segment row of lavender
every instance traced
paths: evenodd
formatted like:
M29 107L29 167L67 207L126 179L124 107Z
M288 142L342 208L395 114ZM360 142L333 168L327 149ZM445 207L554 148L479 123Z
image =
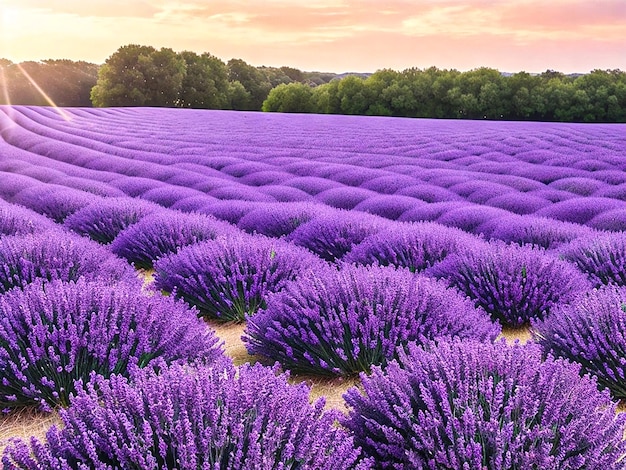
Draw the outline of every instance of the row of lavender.
M626 226L625 126L411 120L338 116L311 116L152 109L65 110L61 113L48 108L6 107L0 110L2 160L0 166L5 185L2 196L27 203L36 196L34 187L41 181L62 188L70 187L109 197L128 195L186 211L196 210L229 220L268 203L307 202L368 212L398 221L433 221L490 236L513 223L521 227L542 217L608 230L623 230Z
M308 221L292 219L284 240L245 234L233 226L205 215L179 213L133 198L109 198L74 208L58 218L64 227L97 240L131 262L156 269L156 288L174 292L197 310L160 295L142 296L134 271L103 247L71 234L50 219L9 203L2 207L0 249L3 265L0 336L3 376L0 400L7 409L34 403L46 407L72 404L63 415L65 428L48 432L48 444L15 442L4 455L6 468L105 468L112 463L122 468L196 468L200 463L225 468L371 467L488 465L491 469L537 464L543 468L592 465L617 469L623 453L623 414L615 418L613 399L624 395L622 307L626 304L624 292L611 286L580 297L594 285L622 285L623 235L607 233L602 244L584 234L568 243L556 235L554 252L583 259L591 247L596 265L571 264L543 249L485 241L458 230L430 223L403 224L335 211ZM284 370L328 375L362 373L364 392L354 389L345 396L351 412L345 417L308 405L306 387L288 387L285 377L260 366L242 368L236 376L209 329L194 320L197 315L248 322L244 338L250 352L280 363ZM543 360L540 346L512 347L494 341L501 328L494 320L513 325L536 320L536 337L545 349L577 360L597 378L579 377L580 367L561 360ZM615 276L602 278L596 268L612 266ZM338 418L344 426L340 431L331 424ZM455 285L470 299L447 286Z

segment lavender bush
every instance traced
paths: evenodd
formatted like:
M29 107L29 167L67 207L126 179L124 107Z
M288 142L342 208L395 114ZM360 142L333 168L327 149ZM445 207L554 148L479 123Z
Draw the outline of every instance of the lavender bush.
M111 244L111 251L139 268L151 268L155 260L163 256L176 251L182 247L203 241L213 239L220 235L236 232L236 228L227 223L218 220L213 217L206 215L163 210L149 214L135 224L120 232Z
M323 214L301 225L285 238L299 246L305 247L325 260L331 262L338 261L344 256L355 246L361 242L368 236L379 231L390 223L385 219L355 212L337 210L332 212Z
M50 219L33 211L14 204L6 203L0 200L0 238L9 235L22 235L35 233L54 228L55 226L54 222Z
M447 227L433 222L423 222L419 223L404 223L391 226L367 237L343 258L344 262L365 265L374 264L407 268L412 272L421 272L443 260L449 255L456 252L461 246L478 241L474 237L458 229Z
M79 234L90 238L103 244L111 243L121 231L137 222L146 215L160 209L158 205L127 197L122 198L107 198L84 207L65 219L64 226Z
M55 230L32 235L0 237L0 295L15 287L23 287L37 279L52 280L75 281L82 277L102 279L107 282L125 281L130 282L138 282L135 272L123 261L95 242L63 231Z
M577 238L593 233L591 229L581 225L549 219L541 217L529 216L515 216L502 218L493 220L489 227L484 226L485 230L492 239L498 239L510 243L516 243L522 245L534 245L541 248L550 249L555 249Z
M571 264L533 246L508 245L497 242L492 242L488 244L480 244L451 256L428 271L429 274L446 279L491 315L494 320L499 320L503 325L518 326L526 324L532 319L542 319L557 305L569 302L578 293L589 287L585 277Z
M610 284L626 286L626 234L622 232L608 232L604 233L591 234L585 237L581 237L562 247L559 251L562 257L576 265L582 271L586 274L595 287Z
M249 319L243 339L250 354L256 354L281 363L284 368L296 372L324 375L348 375L370 370L373 365L381 365L394 358L398 347L413 341L420 342L443 336L492 340L499 334L499 328L491 322L485 313L474 308L470 302L441 282L414 274L404 269L399 270L389 267L364 267L348 266L339 271L329 268L309 274L288 285L283 291L268 298L267 307Z
M63 470L88 468L98 470L115 468L134 469L254 469L262 470L285 469L344 469L367 468L367 464L358 464L359 453L353 446L351 437L343 430L334 425L337 414L323 411L323 401L309 404L309 389L304 385L290 386L285 375L277 375L276 371L259 365L243 365L238 370L202 367L172 366L158 374L146 370L135 373L132 382L116 375L107 381L97 377L80 391L69 409L62 412L63 428L52 427L47 434L47 444L32 438L30 445L22 441L14 441L4 454L3 463L5 470L52 468Z
M155 264L155 288L170 292L199 309L201 315L221 321L241 322L264 306L268 294L279 291L290 281L307 271L319 268L325 264L316 256L304 249L282 241L274 240L260 235L234 237L223 237L184 248L177 253L158 260Z
M595 381L586 376L581 378L578 367L566 361L549 358L542 363L540 348L534 345L508 347L504 341L491 344L468 341L454 341L431 345L423 349L412 345L384 370L375 367L371 376L362 375L362 389L352 387L344 397L351 411L343 423L354 435L356 444L362 447L364 454L374 458L377 468L464 469L543 469L622 468L626 446L622 439L626 420L626 414L615 415L616 407L608 393L597 390Z
M543 321L533 323L533 338L543 347L546 352L558 357L562 357L581 365L582 372L594 375L602 388L608 388L614 397L621 399L626 398L626 290L612 285L580 296L574 303L557 309Z
M168 362L200 359L211 362L220 360L222 352L216 336L183 304L160 296L147 297L141 294L138 286L120 283L114 287L95 281L80 280L68 283L56 281L50 283L36 282L22 290L14 290L0 297L0 368L3 372L0 384L0 408L8 409L35 404L45 411L57 405L67 406L74 389L74 380L87 379L92 371L106 377L115 374L128 375L128 368L149 366L158 357Z
M22 205L41 214L48 216L56 222L61 223L70 215L89 204L94 202L98 197L80 190L67 188L61 186L40 184L28 187L13 197L12 202Z
M290 234L301 225L312 219L321 212L329 211L323 206L318 204L302 203L276 203L274 204L267 204L260 207L249 212L242 217L237 224L240 229L250 233L256 233L272 237L279 237Z

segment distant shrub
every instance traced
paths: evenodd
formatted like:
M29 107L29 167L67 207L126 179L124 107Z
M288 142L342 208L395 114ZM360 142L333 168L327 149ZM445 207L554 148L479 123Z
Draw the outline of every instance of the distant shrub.
M217 199L224 200L246 201L267 203L268 202L276 202L275 198L262 192L258 188L235 183L230 183L232 185L216 188L208 192L209 195Z
M434 202L432 203L418 206L403 213L397 220L404 222L436 221L443 215L454 210L474 206L466 201L457 200L452 201Z
M505 194L495 196L485 201L485 204L492 207L503 209L516 214L531 214L551 204L548 200L534 195L531 193L510 192Z
M224 222L207 215L169 211L159 211L147 215L138 222L119 233L111 245L111 251L139 268L151 268L155 260L167 254L175 252L182 247L203 241L213 239L220 235L236 232L236 228Z
M323 400L310 405L309 390L305 385L289 386L286 375L277 375L275 370L256 365L243 365L238 370L203 367L172 366L158 374L147 370L137 371L131 382L117 375L107 381L97 377L81 390L68 410L61 412L63 428L52 427L47 434L47 444L32 438L30 445L22 441L13 441L3 458L4 469L61 469L90 468L101 470L113 468L136 469L256 469L260 470L287 469L357 469L359 455L348 433L333 424L337 417L336 413L323 411Z
M40 186L41 184L38 180L21 174L17 174L10 171L0 171L0 178L2 182L0 186L0 199L3 199L7 201L13 201L14 197L22 191L34 186Z
M75 281L82 277L93 279L97 278L107 282L125 281L130 282L138 282L135 272L123 261L95 242L63 231L55 230L31 235L9 236L0 238L0 294L16 287L23 287L39 278L49 281L54 280Z
M152 189L147 191L140 196L143 199L160 205L169 208L176 204L180 200L192 197L202 197L206 195L200 191L186 187L167 185L168 186ZM207 202L211 202L213 198L207 198Z
M325 375L348 375L370 370L373 365L383 365L394 358L397 348L413 341L421 342L442 336L494 340L500 329L491 322L485 313L474 308L470 302L441 282L389 267L363 267L349 266L339 270L333 269L319 270L299 278L279 293L268 298L267 307L249 319L243 339L250 354L259 355L281 363L283 368L297 372Z
M393 194L406 188L419 184L421 182L414 177L397 174L382 176L370 179L362 183L361 188L368 189L380 194Z
M313 201L314 197L305 192L296 188L282 185L267 185L265 186L259 187L259 191L264 194L268 195L273 198L278 202L290 202Z
M608 393L598 392L595 381L579 376L579 367L565 361L548 358L544 363L537 345L506 345L503 341L492 344L464 340L430 345L424 348L410 345L407 353L401 352L398 362L392 363L383 371L375 367L371 376L362 375L362 389L351 388L344 397L351 411L343 423L354 435L356 445L362 447L364 455L373 457L377 468L515 469L530 468L552 469L561 468L620 468L626 447L622 439L626 415L615 415L616 407Z
M340 259L368 236L379 231L391 222L375 216L354 212L337 210L329 213L320 215L301 225L287 236L287 240L291 241L297 245L305 247L325 260L330 262L334 262Z
M626 230L626 210L622 209L612 210L606 211L596 216L586 224L590 227L600 230L616 231L625 232Z
M56 222L61 223L70 215L82 208L94 202L98 197L76 189L65 188L52 185L41 185L31 186L18 193L12 200L12 202L22 205L39 213L48 216Z
M145 177L127 175L129 176L122 176L119 178L110 182L110 185L116 187L121 190L127 195L133 197L137 197L151 190L159 188L164 188L168 186L167 184L157 180Z
M361 202L354 207L354 210L361 211L380 216L388 219L395 220L401 217L404 212L411 210L417 206L426 204L424 201L406 196L396 195L376 195Z
M449 255L456 252L462 246L477 242L478 239L458 229L447 227L433 222L420 222L416 223L399 223L367 237L343 258L344 262L365 265L373 265L392 266L406 268L413 272L420 272L443 260Z
M351 210L360 203L378 194L374 192L363 188L348 186L342 186L344 187L335 188L324 191L315 195L315 200L332 207L340 209Z
M303 176L299 177L296 177L283 181L283 185L293 187L301 190L311 195L316 195L329 189L342 187L341 183L315 176Z
M579 292L589 287L584 276L570 263L560 260L541 249L534 248L530 246L506 245L502 243L492 242L454 254L429 270L429 274L447 279L450 284L456 287L503 325L520 326L527 323L532 319L542 319L557 305L570 301Z
M594 234L579 238L564 246L559 251L562 257L576 265L580 270L586 274L595 287L607 284L613 284L626 287L626 234L621 232L607 232Z
M462 198L448 189L426 183L421 184L416 184L413 186L409 186L400 190L395 194L403 195L422 200L426 202L431 203L454 201L461 201Z
M199 309L199 314L216 320L241 322L265 305L267 295L281 290L290 281L309 270L318 268L324 264L319 258L306 250L288 243L258 235L234 237L223 237L184 248L175 254L158 260L155 264L155 288L170 292Z
M121 198L108 198L91 204L77 211L65 219L64 225L71 230L83 236L87 236L96 241L103 244L111 243L121 231L137 222L146 215L161 209L158 205L128 197Z
M259 207L263 207L266 204L257 202L238 200L226 200L213 202L202 208L199 212L211 215L219 219L227 222L236 225L243 216L255 209Z
M492 239L497 239L509 243L516 243L522 245L533 245L547 249L555 249L579 237L588 235L593 232L588 228L582 225L559 221L542 217L526 216L512 216L503 218L495 219L490 226L484 225L484 229Z
M145 367L159 357L167 362L201 359L214 362L223 356L216 336L196 318L196 314L181 304L160 296L148 297L141 294L139 286L119 283L115 287L95 281L80 280L74 283L37 281L21 290L15 290L0 296L0 368L3 372L0 388L0 408L8 409L35 404L46 411L57 405L67 406L74 391L74 380L87 380L92 371L107 377L113 374L127 375L130 367Z
M566 177L568 178L563 178L550 183L549 187L555 188L561 190L570 192L580 196L591 196L606 186L606 183L587 177Z
M576 197L565 201L559 202L538 211L534 214L536 215L579 224L585 224L603 212L611 210L626 210L626 202L606 198L592 197Z
M564 358L581 365L583 373L588 373L596 377L600 386L609 389L616 399L626 399L626 289L613 286L607 286L578 297L575 302L557 309L541 322L534 322L532 330L533 337L544 349L545 353Z
M52 220L27 208L14 204L6 203L0 199L0 237L14 235L22 235L36 233L57 227Z
M256 233L273 237L280 237L289 234L301 225L312 219L321 212L328 211L325 207L319 204L303 203L278 203L263 205L247 213L239 220L238 227L243 230L250 233Z
M441 224L452 227L455 227L470 233L478 235L483 232L480 226L495 219L502 217L510 216L510 212L500 209L487 206L477 205L470 206L460 207L456 209L452 209L442 214L436 221Z

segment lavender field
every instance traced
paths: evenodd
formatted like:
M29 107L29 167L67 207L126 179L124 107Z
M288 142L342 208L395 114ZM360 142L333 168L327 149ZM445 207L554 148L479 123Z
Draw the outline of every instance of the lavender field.
M3 468L181 468L327 468L626 469L625 414L616 412L626 393L626 125L438 120L141 108L84 108L0 107L0 407L8 415L33 407L45 413L58 409L63 423L39 437L4 442ZM297 377L358 381L344 396L342 409L325 409L323 399L310 403L308 386ZM235 365L215 331L239 323L250 364ZM529 333L527 345L502 341L502 330Z

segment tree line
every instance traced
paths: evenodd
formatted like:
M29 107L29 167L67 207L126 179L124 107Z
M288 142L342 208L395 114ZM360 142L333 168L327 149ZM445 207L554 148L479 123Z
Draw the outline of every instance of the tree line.
M90 92L97 82L99 66L95 64L82 61L60 60L45 60L40 62L28 61L17 64L5 59L0 59L0 104L15 104L44 106L54 104L65 107L87 107L91 106Z
M350 76L313 88L302 84L284 84L272 89L262 107L263 111L415 117L526 120L575 122L626 122L626 72L618 70L597 70L581 75L566 75L550 70L538 75L521 72L506 76L493 68L480 68L466 72L439 69L432 67L424 70L413 68L402 71L380 70L366 78Z
M58 106L144 106L246 110L260 110L272 112L327 113L412 117L526 120L577 122L626 122L626 73L619 70L594 70L588 74L567 75L551 70L538 74L522 72L506 75L494 69L485 67L463 72L454 69L412 68L401 71L385 69L369 74L339 76L332 73L306 72L290 67L255 67L238 58L225 62L209 53L199 53L131 44L121 47L101 65L67 60L50 60L17 64L0 58L0 103L47 105L51 100Z

